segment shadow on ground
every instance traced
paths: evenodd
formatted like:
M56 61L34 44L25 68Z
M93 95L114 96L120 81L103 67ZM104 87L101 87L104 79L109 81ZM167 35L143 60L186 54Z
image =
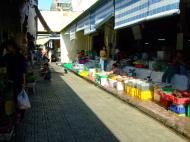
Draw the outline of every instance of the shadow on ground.
M17 128L15 141L18 142L79 142L117 142L119 141L112 133L90 109L67 84L61 77L64 74L53 71L52 76L52 80L51 82L40 80L37 84L37 95L33 96L30 96L31 103L32 105L32 109L26 112L25 118L18 128Z

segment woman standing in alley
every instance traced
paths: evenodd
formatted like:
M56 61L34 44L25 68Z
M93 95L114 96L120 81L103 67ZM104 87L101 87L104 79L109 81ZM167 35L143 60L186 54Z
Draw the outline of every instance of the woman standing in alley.
M102 48L102 50L100 50L100 61L101 69L102 71L106 71L108 62L107 59L107 55L108 57L107 52L105 44Z
M4 65L6 66L7 70L8 83L12 86L14 95L14 101L17 106L17 98L18 94L22 91L23 87L25 87L26 82L25 77L27 67L26 58L20 53L20 49L19 48L14 40L9 40L6 45L6 49L7 53L6 54L3 58ZM20 108L16 108L16 113L23 117L24 113L24 111L19 109Z

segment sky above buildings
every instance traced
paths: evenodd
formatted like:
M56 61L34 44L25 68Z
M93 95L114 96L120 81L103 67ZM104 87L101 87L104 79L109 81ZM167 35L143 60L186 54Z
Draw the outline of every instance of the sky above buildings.
M40 10L49 10L52 2L52 0L39 0L39 5L38 6Z
M83 11L87 9L88 8L98 0L72 0L74 1L70 0L58 0L61 2L72 2L73 10L76 11ZM53 0L39 0L39 2L38 0L39 4L38 6L40 10L50 10L51 5Z

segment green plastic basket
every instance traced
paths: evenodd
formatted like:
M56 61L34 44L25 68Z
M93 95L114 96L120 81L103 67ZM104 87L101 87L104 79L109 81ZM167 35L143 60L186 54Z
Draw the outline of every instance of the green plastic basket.
M190 117L190 102L187 106L187 117Z
M108 78L108 76L106 75L96 74L94 75L98 78Z
M66 69L71 69L69 70L73 69L73 64L71 63L67 63L63 65Z

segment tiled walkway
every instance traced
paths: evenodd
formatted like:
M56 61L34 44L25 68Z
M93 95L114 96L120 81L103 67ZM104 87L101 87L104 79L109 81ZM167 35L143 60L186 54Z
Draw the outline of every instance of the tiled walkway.
M174 132L153 119L145 115L136 109L89 83L71 73L64 76L61 72L64 70L53 67L58 72L53 72L53 78L51 82L39 81L37 85L37 96L29 96L32 104L32 109L27 112L23 121L17 129L16 142L117 142L121 141L126 142L186 142L188 141Z

